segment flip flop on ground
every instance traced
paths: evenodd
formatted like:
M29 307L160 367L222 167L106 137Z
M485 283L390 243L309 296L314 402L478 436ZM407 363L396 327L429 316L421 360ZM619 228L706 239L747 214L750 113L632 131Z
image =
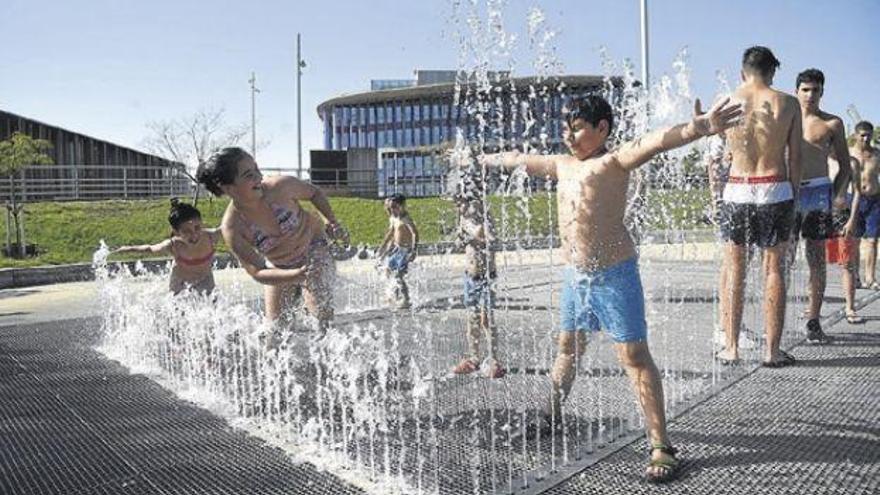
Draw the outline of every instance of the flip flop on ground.
M777 368L789 366L795 364L796 360L793 356L782 350L778 350L778 359L771 361L765 361L761 363L763 367L773 368Z
M741 362L740 358L735 358L733 359L722 356L725 350L723 349L715 354L714 357L721 365L726 366L731 366L740 364Z
M854 311L850 312L847 312L845 316L847 323L852 324L862 324L866 323L866 319L858 314Z
M663 444L653 444L650 453L652 457L649 461L645 475L648 482L655 483L664 483L675 480L679 474L681 463L675 456L677 451L674 447ZM665 455L655 459L653 456L654 451L658 451Z

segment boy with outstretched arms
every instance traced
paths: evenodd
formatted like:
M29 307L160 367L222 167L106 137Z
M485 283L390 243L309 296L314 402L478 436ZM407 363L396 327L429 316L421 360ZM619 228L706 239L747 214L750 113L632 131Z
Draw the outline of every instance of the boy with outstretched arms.
M649 481L660 482L671 480L677 475L679 462L667 437L662 382L647 345L644 299L634 244L624 222L627 199L626 195L631 172L658 154L723 131L733 125L741 113L740 105L731 105L728 99L719 102L706 114L701 113L699 101L695 104L695 116L691 122L652 132L610 151L605 146L614 123L613 112L608 102L599 95L589 95L572 102L568 110L564 136L571 155L531 155L512 152L484 156L481 161L486 165L513 168L524 166L528 174L556 179L559 222L563 258L567 265L563 273L564 281L560 303L561 323L557 355L551 375L553 384L549 420L555 422L561 419L560 406L571 388L576 372L575 367L586 345L585 331L605 330L612 336L619 359L631 378L645 416L651 445L651 458L645 474Z

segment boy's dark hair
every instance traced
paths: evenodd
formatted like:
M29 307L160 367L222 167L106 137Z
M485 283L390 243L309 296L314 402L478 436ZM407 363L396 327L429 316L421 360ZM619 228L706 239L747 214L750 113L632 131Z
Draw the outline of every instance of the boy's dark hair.
M227 147L213 154L207 162L201 164L198 169L196 176L198 182L202 184L213 194L218 197L224 195L219 186L233 183L238 172L237 163L245 158L250 156L246 151L238 147Z
M392 204L397 204L401 206L405 206L406 200L406 198L403 194L399 193L393 193L389 198Z
M823 73L820 69L811 68L803 71L797 75L796 82L796 89L798 89L802 83L815 83L823 87L825 83L825 78Z
M781 64L769 48L762 46L754 46L745 50L742 61L743 68L751 70L759 74L764 77L770 76Z
M873 133L874 127L869 121L863 121L865 120L858 122L855 127L855 131L868 131L869 133Z
M605 98L597 94L590 94L585 96L573 98L568 104L564 113L567 124L571 126L575 120L581 119L595 127L602 120L608 121L608 129L609 135L614 125L614 117L612 107Z
M184 223L193 219L201 219L200 211L192 205L185 203L181 203L178 198L171 198L171 207L168 219L169 223L174 230L176 230Z

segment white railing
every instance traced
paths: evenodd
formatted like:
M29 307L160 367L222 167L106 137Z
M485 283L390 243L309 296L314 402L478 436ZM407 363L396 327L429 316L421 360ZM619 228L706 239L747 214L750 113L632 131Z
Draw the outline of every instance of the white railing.
M194 184L182 170L167 168L152 168L116 165L33 165L21 171L15 181L16 200L26 202L90 200L107 199L132 199L191 195ZM9 178L0 179L0 198L11 198L12 187Z
M19 173L15 182L16 200L25 202L93 200L114 199L142 199L175 196L185 197L192 195L196 186L183 170L164 168L150 168L115 165L32 165ZM444 192L445 182L442 177L427 175L394 176L382 178L374 171L354 171L343 169L321 169L302 170L301 178L311 182L333 194L373 197L385 196L398 192L414 197L439 195ZM263 168L262 172L267 176L278 175L298 176L297 169ZM0 198L10 200L12 187L9 178L0 178Z

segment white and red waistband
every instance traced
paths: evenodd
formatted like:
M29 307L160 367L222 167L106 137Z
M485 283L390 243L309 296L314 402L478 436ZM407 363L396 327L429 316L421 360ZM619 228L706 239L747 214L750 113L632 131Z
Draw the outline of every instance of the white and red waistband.
M725 186L722 196L723 201L735 203L744 203L761 205L777 203L793 199L793 191L790 182L786 178L776 175L753 177L730 176Z

